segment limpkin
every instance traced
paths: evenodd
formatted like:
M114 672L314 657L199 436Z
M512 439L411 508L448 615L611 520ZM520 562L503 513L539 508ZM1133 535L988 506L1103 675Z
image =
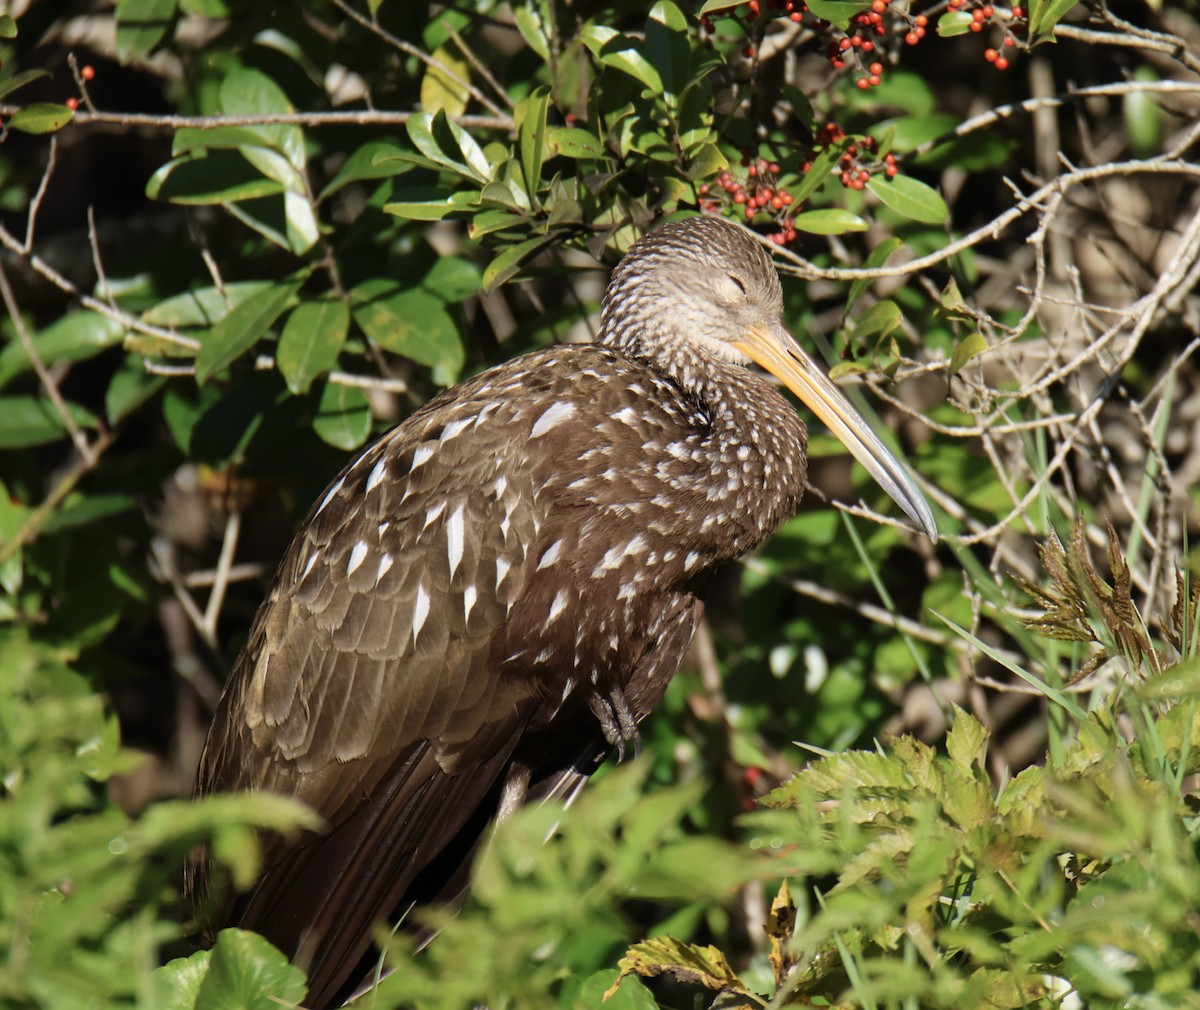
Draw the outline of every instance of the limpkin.
M926 534L936 535L929 507L904 470L782 325L781 286L768 254L746 231L719 218L696 217L661 226L634 244L613 273L605 295L597 342L537 349L444 391L358 455L330 485L295 535L218 706L200 765L196 793L259 789L296 796L320 813L328 829L293 843L266 838L263 875L251 892L217 905L210 927L234 924L263 933L310 973L309 1007L324 1007L352 986L377 924L417 902L461 899L472 854L487 823L532 800L572 797L609 750L636 739L638 724L658 702L694 634L710 569L762 543L798 506L806 479L806 427L775 387L742 366L754 361L799 395ZM196 866L192 894L207 890L208 869Z

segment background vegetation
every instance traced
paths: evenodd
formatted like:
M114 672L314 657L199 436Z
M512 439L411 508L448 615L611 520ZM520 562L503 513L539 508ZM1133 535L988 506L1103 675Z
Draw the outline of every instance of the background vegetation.
M294 829L305 816L286 802L186 801L209 713L293 526L348 454L457 378L535 346L591 334L607 268L657 218L701 208L749 222L777 252L793 330L807 335L913 462L939 516L941 543L917 541L825 435L814 433L810 500L764 551L723 573L689 662L645 731L647 754L599 779L572 811L530 810L500 831L479 866L472 902L422 955L393 940L394 973L370 1006L531 1007L663 1007L1200 1007L1196 536L1199 510L1200 32L1195 3L780 2L660 4L571 0L415 4L397 0L12 2L0 25L0 835L0 1006L264 1007L303 1004L304 978L258 937L228 931L211 953L189 954L177 892L186 850L205 839L244 881L254 877L254 829Z

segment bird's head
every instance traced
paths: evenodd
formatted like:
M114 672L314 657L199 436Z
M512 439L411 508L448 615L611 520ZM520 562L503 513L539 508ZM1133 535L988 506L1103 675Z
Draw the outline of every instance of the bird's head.
M667 223L636 242L614 270L604 297L600 340L608 346L649 360L708 358L743 363L754 362L780 380L800 398L862 464L886 492L926 534L936 541L937 532L930 508L908 474L846 398L788 332L784 324L782 288L767 250L747 230L721 218L700 216Z

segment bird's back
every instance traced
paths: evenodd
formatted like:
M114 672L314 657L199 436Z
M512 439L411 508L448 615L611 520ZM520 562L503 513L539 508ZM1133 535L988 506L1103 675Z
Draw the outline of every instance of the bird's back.
M764 423L788 426L779 439L800 437L800 471L788 475L777 501L762 503L763 468L784 466L732 446L716 461L723 420L715 406L689 395L642 363L600 346L582 345L536 351L475 377L425 406L350 463L314 508L287 552L220 704L202 761L197 792L262 789L298 796L316 809L329 829L299 846L267 841L264 876L251 894L222 904L213 925L236 924L263 932L309 970L314 1006L330 998L349 980L378 920L404 906L412 895L445 897L461 888L465 862L496 807L532 795L564 795L590 772L607 745L596 719L621 701L635 721L650 712L682 658L699 614L698 587L706 568L760 541L796 503L803 478L803 431L787 403L763 383L735 369L773 409Z

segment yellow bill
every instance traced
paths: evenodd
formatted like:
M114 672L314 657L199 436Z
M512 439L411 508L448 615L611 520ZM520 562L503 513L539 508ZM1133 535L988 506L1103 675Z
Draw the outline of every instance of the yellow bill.
M776 377L801 399L865 468L873 478L932 541L937 542L937 530L929 505L901 463L892 455L843 394L812 359L781 326L772 330L750 327L744 338L733 345L757 364Z

